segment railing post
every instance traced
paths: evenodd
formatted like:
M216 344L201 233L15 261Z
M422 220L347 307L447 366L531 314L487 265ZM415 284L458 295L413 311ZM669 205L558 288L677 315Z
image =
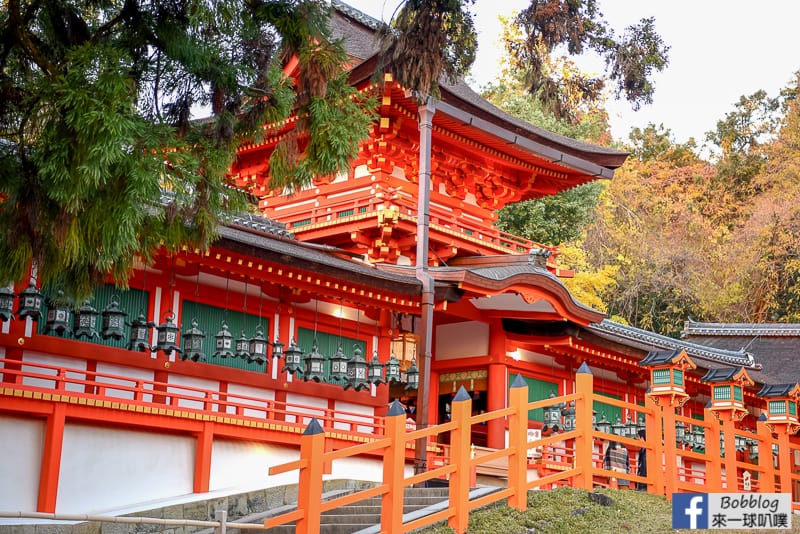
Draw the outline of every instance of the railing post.
M663 470L661 468L664 461L664 452L661 437L662 432L661 423L663 419L657 415L661 413L661 410L650 396L646 394L645 399L646 407L650 408L653 412L645 414L645 431L647 439L646 442L647 447L646 452L647 477L651 490L650 492L659 495L665 495Z
M778 464L780 491L782 493L788 493L792 496L792 460L790 452L790 438L786 424L782 425L777 429L778 455ZM771 457L772 455L771 445L767 451Z
M775 492L775 470L772 455L772 433L763 420L757 421L758 449L759 453L758 458L758 465L763 471L759 478L760 493L771 493Z
M215 528L215 534L226 534L227 530L227 510L215 510L215 520L219 521L220 525Z
M451 419L456 424L455 428L451 433L451 462L458 467L451 475L449 483L449 504L455 514L449 518L449 526L459 534L466 532L469 519L469 472L471 449L471 427L470 422L472 401L468 392L461 386L453 399L451 406Z
M738 479L735 436L735 426L732 417L732 413L723 412L719 414L723 418L721 431L725 436L725 448L724 452L725 478L726 481L725 488L728 493L734 493L739 491L738 484Z
M676 428L675 407L670 400L662 408L663 432L663 442L664 490L667 499L671 501L673 493L675 493L677 488L678 474L678 460L676 442ZM657 439L659 435L658 432L655 437Z
M312 418L302 436L300 447L300 459L306 462L304 466L300 468L298 490L298 509L302 511L302 517L296 521L296 533L301 534L317 534L320 530L320 517L319 504L322 499L322 478L324 470L324 453L325 447L323 430L316 418Z
M508 458L508 486L512 493L508 498L508 505L522 511L526 510L527 504L527 442L528 412L527 408L528 396L528 387L521 375L517 374L509 393L509 406L513 408L514 412L509 418L509 445L511 452Z
M405 424L406 414L401 404L396 399L390 407L385 420L385 436L391 439L391 445L384 451L383 460L383 482L388 488L388 492L383 494L381 500L381 531L386 532L402 532L404 494L405 440Z
M576 478L576 487L588 490L593 489L593 476L594 468L592 455L594 443L592 423L593 403L593 376L588 366L584 361L576 372L576 391L578 395L575 406L576 419L575 428L578 433L575 443L575 466L582 470Z
M711 493L717 492L722 492L722 472L721 467L722 463L720 441L720 435L721 429L718 421L712 410L707 407L704 411L704 420L710 424L705 433L705 444L708 461L706 465L706 483L707 491Z

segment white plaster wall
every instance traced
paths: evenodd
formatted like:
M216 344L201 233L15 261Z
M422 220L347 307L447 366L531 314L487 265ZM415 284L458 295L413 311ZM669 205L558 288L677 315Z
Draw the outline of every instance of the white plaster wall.
M269 476L268 469L272 466L299 459L299 449L295 449L263 443L218 439L213 442L210 478L210 491L234 488L243 490L266 487L271 487L297 483L298 476L296 471L273 476Z
M267 414L265 408L267 401L274 401L275 395L274 390L265 389L235 384L230 384L228 388L228 400L240 404L251 405L255 408L244 408L243 415L252 417L265 418ZM226 407L227 413L233 414L237 410L232 406ZM243 398L236 398L240 395L246 397L253 397L263 400L264 402Z
M489 350L489 324L476 321L467 321L458 323L439 325L436 330L436 339L435 356L437 360L444 360L487 355Z
M26 362L29 362L82 370L86 371L86 360L48 355L34 352L25 352L22 359ZM51 389L55 387L55 380L26 377L22 380L24 385L46 388ZM46 375L57 376L57 370L22 365L24 372ZM85 388L83 384L67 383L65 390L75 392L83 392ZM67 377L71 379L76 379L85 380L85 373L67 373Z
M59 489L56 509L56 513L97 513L122 507L191 493L193 489L195 446L196 440L190 437L69 424L65 428Z
M351 425L344 421L350 421L356 423L369 423L366 425L357 425L352 429L359 432L370 433L374 432L374 427L372 424L374 420L374 408L352 403L338 401L334 403L337 414L337 422L333 424L335 429L348 431L351 430ZM349 413L340 413L342 411ZM358 415L362 413L363 417Z
M107 377L98 376L96 381L100 383L116 385L123 385L127 387L136 387L136 380L150 381L154 381L154 372L151 370L135 368L101 362L97 363L97 372L101 373L122 376L128 378L123 380ZM105 395L130 400L134 399L134 392L127 390L107 388ZM152 402L152 394L147 394L142 398L146 402ZM152 384L145 384L146 389L152 389Z
M169 374L169 384L177 386L184 386L192 388L219 391L219 382L192 377L174 374ZM178 394L183 397L188 396L197 396L200 400L196 401L189 399L181 398L178 405L183 408L204 409L203 392L189 390L182 387L175 387L167 386L168 392Z
M45 430L44 420L25 419L5 416L0 416L0 511L36 511L38 496L38 488Z
M303 417L301 423L306 426L312 417L322 418L328 407L328 403L327 399L287 393L287 404L301 406L291 406L292 412L307 414L311 417ZM296 417L288 414L286 417L287 422L298 422Z

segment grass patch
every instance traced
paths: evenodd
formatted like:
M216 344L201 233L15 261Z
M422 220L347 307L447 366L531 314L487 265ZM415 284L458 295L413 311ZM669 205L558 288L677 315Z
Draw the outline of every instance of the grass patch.
M664 534L713 532L708 530L679 531L672 529L671 503L662 497L641 492L628 490L599 489L595 492L609 496L614 502L609 506L604 506L591 501L587 491L565 487L553 490L529 492L528 509L522 512L504 505L496 504L471 512L468 530L468 534L506 534L525 533L548 534L576 534L585 532L595 534L615 534L629 532L645 534ZM427 534L449 534L455 531L441 524L418 531ZM772 530L760 532L785 532L800 533L800 516L793 515L791 530ZM729 534L758 531L749 530L745 531L725 530Z

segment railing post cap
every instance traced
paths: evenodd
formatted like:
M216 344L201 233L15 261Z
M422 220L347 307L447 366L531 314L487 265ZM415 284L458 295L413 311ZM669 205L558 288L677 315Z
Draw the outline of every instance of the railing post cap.
M454 398L453 399L454 402L459 402L468 400L472 400L469 394L466 390L462 384L457 392Z
M592 373L589 367L586 362L583 362L580 366L576 372L578 374L589 374L591 375Z
M391 403L391 404L386 416L392 416L405 415L406 413L401 403L396 399Z
M320 434L324 432L322 427L316 418L312 418L309 422L307 427L303 433L303 435L311 435Z
M527 385L524 379L521 374L517 374L511 386L513 388L517 388L526 387Z

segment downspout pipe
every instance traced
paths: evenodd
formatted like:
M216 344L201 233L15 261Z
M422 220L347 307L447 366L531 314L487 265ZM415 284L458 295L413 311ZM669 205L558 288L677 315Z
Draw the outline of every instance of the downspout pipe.
M435 101L428 95L418 107L420 139L418 188L417 233L415 275L422 285L421 302L421 323L417 354L417 363L420 376L417 398L417 423L419 428L427 428L429 423L430 368L432 355L432 341L434 298L434 281L428 269L428 260L430 213L432 123L435 110ZM426 465L427 438L419 438L415 444L415 472L425 471Z

